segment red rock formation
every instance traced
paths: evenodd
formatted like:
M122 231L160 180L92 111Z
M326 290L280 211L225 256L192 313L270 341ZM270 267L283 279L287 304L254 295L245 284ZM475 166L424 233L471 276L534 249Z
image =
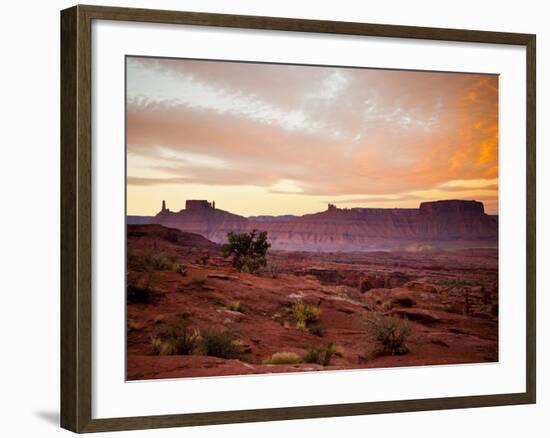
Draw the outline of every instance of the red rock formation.
M498 278L498 250L489 248L454 251L435 250L424 252L399 251L342 253L269 251L267 264L278 267L277 275L254 275L234 271L230 260L223 257L219 247L198 235L152 224L128 226L127 248L132 260L127 266L127 376L129 380L312 371L491 362L499 361ZM169 340L183 325L201 335L222 332L231 337L238 352L238 358L205 356L206 351L199 348L190 354L155 356L153 340ZM373 322L381 321L390 316L405 319L411 335L405 340L409 353L402 355L379 355L379 341L370 331ZM301 356L316 348L323 348L330 343L337 346L328 366L307 363L291 364L265 364L276 352L292 352ZM297 323L292 307L297 302L318 306L320 310L318 325L305 328ZM149 263L146 271L142 265L154 254L169 258L176 264L169 269L157 269ZM377 286L362 294L359 288L359 279L379 281ZM425 293L436 286L438 293ZM411 282L396 286L409 278ZM430 270L437 263L438 270Z
M231 231L242 232L257 229L267 231L273 248L288 250L331 251L356 251L399 247L419 243L430 243L445 247L496 246L498 238L498 218L485 214L483 204L476 201L448 200L422 203L419 209L380 209L362 208L340 209L330 205L327 211L295 217L283 216L279 221L276 216L267 220L251 219L214 208L214 204L204 201L191 200L186 202L186 209L174 213L164 207L150 222L199 234L215 242L225 242L227 233Z

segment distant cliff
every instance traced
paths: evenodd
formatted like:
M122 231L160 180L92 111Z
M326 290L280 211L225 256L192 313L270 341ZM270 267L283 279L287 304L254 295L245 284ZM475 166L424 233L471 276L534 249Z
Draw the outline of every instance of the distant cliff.
M318 251L355 251L402 247L419 243L429 243L443 247L496 246L498 241L498 217L485 214L483 204L476 201L450 200L421 203L419 209L380 209L362 208L340 209L331 204L326 211L300 216L278 216L248 218L214 208L215 204L200 200L186 202L186 208L177 212L170 212L163 203L163 209L155 216L150 218L150 222L199 234L214 242L225 242L227 233L231 231L241 232L253 229L266 230L274 249ZM133 221L128 217L129 225Z

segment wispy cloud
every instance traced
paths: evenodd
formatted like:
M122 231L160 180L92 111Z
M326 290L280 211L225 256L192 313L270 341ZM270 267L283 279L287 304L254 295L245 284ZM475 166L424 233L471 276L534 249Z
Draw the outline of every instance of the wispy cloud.
M401 204L423 199L422 193L485 195L498 190L498 80L497 76L334 68L140 58L130 58L128 64L127 136L128 140L128 183L140 187L173 184L200 184L205 187L254 186L280 197L286 194L327 199L344 199L338 202L349 204L357 201Z

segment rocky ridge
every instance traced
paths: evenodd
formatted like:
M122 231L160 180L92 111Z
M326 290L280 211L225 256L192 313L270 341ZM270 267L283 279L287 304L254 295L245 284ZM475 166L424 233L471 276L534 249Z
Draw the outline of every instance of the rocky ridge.
M148 222L198 234L216 243L226 242L227 233L248 231L255 229L267 231L273 248L283 250L328 251L355 251L397 248L404 248L410 245L431 244L445 248L476 247L496 247L498 240L498 217L485 214L483 203L476 201L450 200L421 203L418 209L396 209L360 208L342 209L330 204L326 211L301 216L261 217L248 218L219 209L209 202L192 200L186 202L186 208L177 212L172 212L164 206L156 216L150 218ZM128 224L134 223L132 217L128 217ZM143 216L138 222L143 224Z

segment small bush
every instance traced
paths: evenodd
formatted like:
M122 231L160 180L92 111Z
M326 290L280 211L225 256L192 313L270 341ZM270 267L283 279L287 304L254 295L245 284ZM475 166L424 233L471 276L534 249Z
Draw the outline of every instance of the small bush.
M151 283L152 285L154 273L150 272L146 274L140 274L129 276L127 277L126 298L128 304L150 304L158 298L151 288Z
M294 352L278 352L273 354L270 358L265 360L263 363L266 364L275 364L273 365L282 364L295 364L302 363L302 356Z
M317 322L313 324L308 328L309 333L310 333L316 336L323 337L325 334L326 330L324 325L318 322Z
M143 324L136 321L130 318L128 318L127 321L127 332L130 333L135 331L139 331L143 328Z
M329 342L326 347L309 347L303 357L303 361L306 363L316 363L323 366L329 366L333 355L336 353L336 349L334 343Z
M382 308L385 310L391 310L391 309L393 305L391 301L389 300L387 300L382 303Z
M292 307L292 311L294 319L299 327L305 328L310 324L319 320L321 310L318 306L310 305L301 302L297 302Z
M269 276L270 274L271 278L275 279L279 277L279 268L277 265L270 263L268 266Z
M161 252L155 253L153 252L150 252L140 255L129 253L127 257L127 263L129 267L136 271L145 272L149 272L171 270L175 270L179 268L179 264L177 262L177 257Z
M197 348L201 340L200 332L196 329L189 328L186 324L181 324L172 331L172 337L175 341L175 346L176 354L181 355L186 355L193 354Z
M306 351L306 352L303 356L303 361L306 363L320 363L321 359L322 351L321 353L322 347L309 347Z
M236 300L232 300L227 303L225 307L228 310L236 312L241 312L242 314L242 307L240 301Z
M149 304L153 301L154 295L152 291L147 287L140 287L136 285L130 285L130 283L127 287L127 291L126 298L128 304Z
M234 338L230 333L223 331L210 331L203 334L200 349L202 354L226 359L234 359L238 357L240 352L237 344L235 343Z
M159 336L151 336L151 343L153 354L163 356L172 355L176 354L175 352L174 343L169 339L165 339Z
M169 335L165 336L152 336L151 339L153 354L158 355L189 355L195 353L200 344L201 338L199 331L195 329L190 328L187 323L182 321L172 329Z
M372 340L376 342L377 347L373 353L380 355L404 355L410 351L406 343L411 331L410 327L407 321L396 317L380 317L382 318L371 319L367 320L369 325L368 332Z
M333 355L337 352L333 343L329 343L326 347L324 351L324 354L323 359L321 363L322 366L329 366Z

